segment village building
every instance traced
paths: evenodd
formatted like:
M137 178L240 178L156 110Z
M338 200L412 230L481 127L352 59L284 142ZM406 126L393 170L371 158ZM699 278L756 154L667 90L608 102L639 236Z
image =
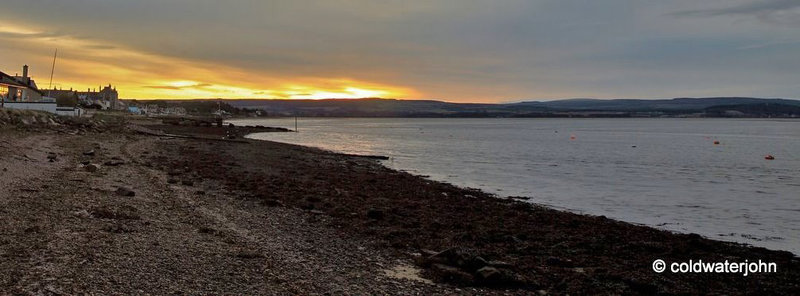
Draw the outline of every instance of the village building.
M73 106L67 106L59 107L54 97L46 96L43 91L39 90L34 80L28 74L28 66L24 65L22 71L22 75L11 76L0 71L0 108L20 109L44 111L61 115L74 116L81 116L82 110Z
M89 89L85 92L77 92L77 95L82 105L91 106L98 106L102 109L107 110L125 110L127 108L123 102L119 100L117 89L110 84L107 86L98 88L100 91Z
M38 102L42 100L43 94L36 86L35 81L28 77L28 67L26 64L23 68L23 76L13 76L0 72L0 96L2 96L2 103L9 102Z

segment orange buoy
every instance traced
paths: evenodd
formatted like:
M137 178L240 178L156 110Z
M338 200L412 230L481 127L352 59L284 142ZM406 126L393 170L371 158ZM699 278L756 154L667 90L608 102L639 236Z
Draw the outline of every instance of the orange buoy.
M714 141L714 143L713 141L714 145L719 145L720 143L720 141Z
M766 155L765 158L767 160L774 160L775 158L774 156L770 155Z

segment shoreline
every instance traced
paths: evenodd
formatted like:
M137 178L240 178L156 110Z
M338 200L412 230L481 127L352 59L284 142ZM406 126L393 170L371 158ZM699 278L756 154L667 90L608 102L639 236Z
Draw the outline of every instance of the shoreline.
M461 149L442 152L436 151L432 152L409 147L398 141L388 142L393 144L385 144L371 131L365 131L364 139L368 141L368 145L350 145L345 141L337 141L337 138L360 139L362 130L350 122L336 122L320 121L309 124L305 136L283 135L270 136L267 132L261 136L245 135L249 139L275 141L288 144L305 145L341 154L356 153L388 153L397 157L391 162L384 162L384 165L392 169L408 172L430 180L452 184L459 187L476 188L503 198L518 196L539 197L540 192L550 192L549 196L536 200L536 204L563 211L600 216L604 215L610 218L637 225L647 226L672 232L687 234L696 233L710 239L738 243L780 251L787 251L799 255L797 245L792 235L793 231L781 231L776 229L786 229L783 221L791 221L791 216L767 216L779 222L769 224L769 220L761 221L757 219L739 219L731 218L730 222L738 225L746 223L760 225L755 222L771 225L777 228L759 232L753 228L741 228L729 225L718 225L727 221L720 217L731 217L735 215L714 215L721 212L739 213L738 209L761 210L761 207L746 207L744 202L741 207L737 203L717 204L714 198L692 200L708 200L710 205L704 210L709 213L698 213L698 224L691 224L692 220L685 215L675 214L670 215L670 209L665 209L665 212L658 213L645 207L647 202L642 203L643 207L629 206L610 207L618 211L610 210L599 202L594 203L595 207L585 206L592 203L571 202L571 198L585 201L589 200L588 195L570 194L571 190L554 190L549 187L542 187L540 177L556 179L556 175L548 176L548 170L540 170L535 176L529 178L532 185L522 182L515 182L499 179L493 176L502 176L515 181L523 179L524 171L513 171L514 179L504 174L504 167L511 163L501 161L497 158L478 159L474 161L496 162L492 166L474 166L483 170L482 175L469 174L453 168L468 170L473 168L461 163L467 163L473 159L461 157L453 157L454 151L472 155L481 152L468 149ZM680 200L688 200L685 196L697 196L691 192L681 191L684 195L677 193L666 193L670 188L662 187L660 192L652 190L636 195L623 191L612 192L611 201L629 201L648 200L647 196L663 196L677 199L660 205L684 205ZM785 190L787 182L774 184L773 191L784 200L792 195ZM426 126L426 133L435 133L439 125L438 121L427 121L411 126ZM251 121L230 121L235 124L274 124L281 126L281 121L259 120ZM726 187L722 186L724 190L743 190L738 182L721 180L721 184L731 184ZM667 214L660 219L651 219L640 214L645 210L652 214ZM389 138L399 138L406 135L397 136L388 130L379 132ZM358 121L361 125L375 123L387 124L383 121ZM577 184L573 187L590 189L596 185ZM750 196L738 194L736 200L751 200ZM423 147L436 147L449 143L443 141ZM439 156L450 157L448 162L436 161ZM792 161L785 150L781 160ZM700 186L697 191L704 189L703 184L698 182L690 185ZM342 129L325 127L340 124L344 125ZM552 161L550 166L563 165L560 161ZM479 125L480 120L465 126ZM783 168L791 167L790 163L782 164ZM457 139L473 140L470 136ZM329 132L338 137L326 137ZM421 142L413 142L415 146L420 146ZM761 160L761 156L756 154L756 159ZM707 182L720 183L716 181L702 180ZM646 157L634 153L635 157ZM785 207L792 204L784 202ZM636 187L627 187L633 191ZM786 176L776 172L775 175ZM409 127L402 124L398 127ZM451 163L459 163L459 165L451 165ZM763 183L767 187L771 183ZM766 217L764 212L760 218ZM635 143L642 147L642 143ZM642 165L637 161L635 165ZM751 175L752 179L757 175Z
M4 209L0 231L7 234L0 243L1 269L0 291L21 293L142 292L147 293L320 294L324 293L365 294L700 294L790 294L800 288L800 259L791 253L706 239L694 234L679 234L595 216L571 213L494 196L478 190L462 188L387 168L374 159L342 155L308 147L259 140L211 141L198 138L177 138L140 134L126 128L125 118L118 126L95 127L73 133L74 125L20 131L4 129L0 136L11 153L0 157L0 163L16 174L34 174L41 177L6 185L0 199ZM651 266L655 258L675 262L702 260L707 262L757 260L777 262L777 274L687 274L655 273ZM227 129L171 127L152 123L146 127L167 133L204 135L218 139ZM16 170L19 162L27 163L25 172ZM99 165L93 172L86 163Z
M460 254L451 256L481 257L488 261L513 261L511 270L519 271L497 285L503 287L522 287L529 290L543 287L551 291L552 286L543 285L541 273L553 273L555 269L562 269L555 273L568 278L573 277L576 269L597 268L594 256L610 256L619 259L618 248L650 252L651 259L642 258L644 254L628 254L629 257L639 257L639 263L616 270L632 278L626 281L629 289L614 290L620 292L644 289L636 292L660 291L662 287L649 284L659 276L648 267L656 256L665 257L694 255L698 258L720 258L725 256L709 250L717 248L726 252L783 256L789 266L796 266L797 257L790 253L703 238L695 234L681 234L609 219L599 216L582 215L496 197L478 190L458 187L390 169L377 162L366 165L341 154L310 147L259 140L250 140L262 143L255 145L276 146L311 154L316 158L333 158L345 163L333 167L366 179L355 182L338 182L336 175L319 171L325 169L316 165L305 168L283 168L282 173L316 175L302 190L271 185L261 186L251 183L256 181L239 181L236 185L260 193L255 197L271 203L274 199L286 206L292 206L332 216L357 235L381 238L387 246L408 253L423 254L415 258L426 270L425 274L436 280L459 284L475 284L475 279L465 275L475 271L463 266L453 270L439 266L423 257L454 247L469 249ZM538 236L552 242L549 248L565 243L588 244L577 248L591 247L593 235L603 236L601 247L615 250L613 255L584 249L588 253L577 258L564 254L574 250L549 251L545 257L536 250L544 244L528 242ZM368 197L354 197L349 201L339 197L308 197L308 191L333 187L332 195L346 195L347 189L363 190L374 186L379 188L370 190L380 202L371 203ZM512 225L511 221L523 224L549 227L555 231L579 232L570 238ZM244 150L236 149L229 154L239 160L258 158ZM442 198L448 201L434 206L437 210L423 209L425 203L435 203ZM486 216L494 211L497 217L509 216L506 222ZM533 216L539 215L558 221L570 221L564 225ZM262 194L271 190L279 192L289 191L288 197L277 194ZM592 292L595 287L583 287L573 291ZM264 179L275 178L281 182L290 181L284 178L267 175ZM472 220L474 225L461 225L461 219ZM378 210L380 218L370 217L371 210ZM608 232L619 234L618 240L608 236ZM244 170L255 175L253 166ZM397 189L406 193L388 194ZM449 213L462 219L445 217ZM380 181L368 180L377 175ZM614 244L633 239L618 246ZM717 278L725 283L725 276ZM608 271L598 268L601 274ZM392 186L393 182L405 183ZM514 278L520 275L528 279Z

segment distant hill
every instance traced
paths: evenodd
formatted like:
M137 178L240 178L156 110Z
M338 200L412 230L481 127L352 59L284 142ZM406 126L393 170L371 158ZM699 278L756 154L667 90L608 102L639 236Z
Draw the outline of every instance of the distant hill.
M800 105L794 105L775 103L757 103L753 104L726 105L709 107L705 109L705 113L715 117L800 117Z
M633 99L615 99L611 100L589 99L576 99L540 102L524 102L511 105L524 106L536 106L548 108L552 110L569 111L637 111L641 112L654 111L701 111L710 107L728 105L767 104L780 104L796 106L800 106L800 101L796 100L782 99L769 99L738 97L714 97L712 98L682 98L653 100Z
M770 99L739 97L715 97L713 98L684 98L647 100L643 99L614 99L610 100L592 99L574 99L550 101L533 101L504 104L480 104L454 103L431 100L403 100L374 98L354 99L301 100L271 100L255 99L223 100L235 109L260 110L260 114L271 116L361 117L689 117L728 117L732 116L749 117L800 117L800 100L770 98ZM221 100L194 100L190 101L168 101L172 104L186 104L195 109L209 104L197 104L203 102L215 102Z

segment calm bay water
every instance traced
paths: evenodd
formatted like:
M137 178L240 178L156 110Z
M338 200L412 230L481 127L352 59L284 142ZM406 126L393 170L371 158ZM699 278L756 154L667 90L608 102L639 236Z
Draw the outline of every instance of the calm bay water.
M391 156L391 160L383 162L387 166L463 186L478 188L502 196L529 196L533 202L573 211L609 217L675 231L696 233L715 239L741 242L800 254L800 120L717 119L372 119L316 119L300 118L299 133L254 133L250 138L313 146L338 152ZM294 119L232 120L239 125L261 125L294 128ZM764 160L767 154L775 156L775 161Z

